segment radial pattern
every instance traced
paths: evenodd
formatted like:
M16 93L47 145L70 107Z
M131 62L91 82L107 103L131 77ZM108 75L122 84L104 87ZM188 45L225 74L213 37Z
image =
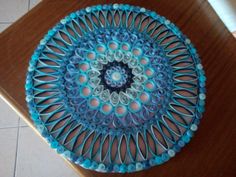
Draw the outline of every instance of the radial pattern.
M50 30L40 42L30 61L26 82L26 98L31 116L37 128L49 143L57 152L73 162L85 168L105 172L130 172L139 171L165 162L189 142L197 128L204 109L205 101L205 78L203 69L197 54L189 39L184 36L174 24L154 12L138 7L121 4L114 4L110 5L100 5L91 7L72 13Z

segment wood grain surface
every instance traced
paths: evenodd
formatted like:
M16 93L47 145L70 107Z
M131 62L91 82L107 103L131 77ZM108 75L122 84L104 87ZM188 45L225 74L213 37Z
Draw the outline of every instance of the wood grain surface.
M181 30L185 34L189 37L197 49L205 69L207 78L207 90L206 109L198 131L190 143L179 153L173 159L162 165L140 172L129 174L104 174L82 169L82 168L72 164L81 176L92 177L176 177L231 177L236 176L236 156L235 152L236 138L235 134L236 116L236 41L232 34L227 30L210 6L206 0L144 0L108 1L102 0L98 1L86 0L44 0L39 5L24 16L5 31L0 34L0 92L2 97L32 126L32 122L28 116L25 98L24 85L27 68L30 57L43 35L62 18L72 11L78 10L87 6L92 5L116 2L121 3L127 3L144 7L155 11L175 23Z

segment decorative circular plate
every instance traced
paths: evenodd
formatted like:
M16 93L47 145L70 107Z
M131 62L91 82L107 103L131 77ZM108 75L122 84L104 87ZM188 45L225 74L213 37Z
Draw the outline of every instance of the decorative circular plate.
M120 4L100 5L91 7L72 13L50 30L40 42L30 61L26 83L26 98L31 116L38 130L56 151L75 163L85 168L103 172L117 172L121 173L139 171L165 162L175 155L188 142L197 128L204 109L205 99L205 78L203 68L196 52L189 39L184 36L174 24L152 11L133 6Z

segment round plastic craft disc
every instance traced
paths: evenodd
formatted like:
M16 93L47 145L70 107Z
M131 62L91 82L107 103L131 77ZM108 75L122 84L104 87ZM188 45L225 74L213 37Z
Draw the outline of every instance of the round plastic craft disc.
M205 100L205 82L206 78L199 58L189 39L185 37L175 25L168 20L147 9L123 4L113 4L109 5L99 5L86 8L70 14L63 19L47 33L41 41L30 60L26 82L26 100L28 104L30 114L38 130L47 141L57 152L71 161L85 168L102 172L113 172L120 173L140 171L166 162L178 152L191 138L197 129L204 110Z

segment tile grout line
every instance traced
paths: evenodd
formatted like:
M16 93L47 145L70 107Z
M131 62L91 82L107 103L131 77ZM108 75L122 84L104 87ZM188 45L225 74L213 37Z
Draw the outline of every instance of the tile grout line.
M19 127L22 128L28 127L28 125L19 125L19 126L5 127L0 127L0 130L6 129L17 128Z
M28 0L28 12L30 9L30 0Z
M1 21L0 24L12 24L13 22Z
M21 127L25 127L24 126L20 126L20 116L18 119L17 135L16 150L15 155L14 170L13 177L16 177L16 169L17 163L18 151L19 137L19 132ZM28 12L30 8L30 0L28 0Z
M11 24L15 22L9 21L0 21L0 24ZM30 9L30 0L28 0L27 9L27 13Z
M16 169L17 163L18 151L19 137L19 132L21 127L28 127L26 126L20 126L20 119L21 119L19 116L18 120L17 135L16 149L15 156L14 168L14 172L13 177L16 177ZM30 9L30 0L28 0L28 8L27 13Z
M19 137L20 125L19 127L20 123L20 118L18 118L18 125L17 129L18 127L17 131L17 135L16 150L15 155L14 170L13 177L16 177L16 171L17 159L18 151Z

